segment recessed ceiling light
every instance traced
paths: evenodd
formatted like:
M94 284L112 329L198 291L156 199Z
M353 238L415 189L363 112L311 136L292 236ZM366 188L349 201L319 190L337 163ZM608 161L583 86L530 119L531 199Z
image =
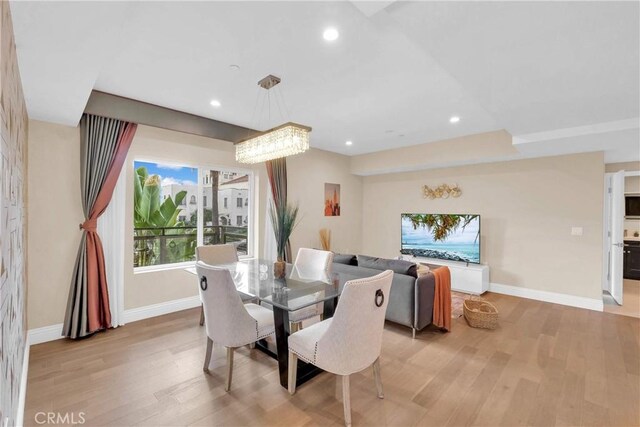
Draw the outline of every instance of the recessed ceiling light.
M350 140L349 140L344 143L348 146L350 146L354 143Z
M214 99L210 101L210 105L214 107L220 107L221 105L220 101Z
M339 38L339 33L337 29L336 29L332 27L325 29L323 33L323 38L328 41L334 41Z
M231 64L230 66L229 64L229 68L233 71L236 71L240 69L240 66L235 64Z
M456 116L453 116L449 119L450 123L456 123L460 121L460 117Z

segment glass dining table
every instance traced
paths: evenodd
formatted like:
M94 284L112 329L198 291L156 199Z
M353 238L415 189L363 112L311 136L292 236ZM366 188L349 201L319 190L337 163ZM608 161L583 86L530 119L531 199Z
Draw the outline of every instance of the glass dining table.
M343 273L327 273L323 271L300 268L287 263L285 277L281 279L275 278L273 272L273 261L258 259L250 259L231 263L214 265L228 270L238 291L244 300L256 299L263 305L270 305L273 310L275 329L275 351L270 349L266 340L262 340L256 343L256 347L278 360L280 384L287 389L288 357L289 316L291 312L311 307L319 303L323 303L323 320L332 317L340 294L346 282L358 277ZM301 385L321 372L321 369L298 359L297 385ZM195 266L184 269L192 274L197 275Z

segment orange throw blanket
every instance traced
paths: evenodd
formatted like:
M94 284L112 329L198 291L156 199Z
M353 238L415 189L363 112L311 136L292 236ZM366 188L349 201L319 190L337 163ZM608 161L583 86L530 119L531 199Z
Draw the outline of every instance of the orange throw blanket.
M435 286L433 310L433 324L447 331L451 331L451 277L449 268L445 266L442 266L434 270L432 270L435 277Z

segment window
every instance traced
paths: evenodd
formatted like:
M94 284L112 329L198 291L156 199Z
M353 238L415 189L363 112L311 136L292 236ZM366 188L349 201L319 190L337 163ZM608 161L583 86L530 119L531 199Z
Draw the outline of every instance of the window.
M208 170L207 172L211 178L211 185L203 188L203 195L212 202L203 208L204 224L204 244L233 243L237 246L239 255L249 255L248 244L250 240L251 228L244 219L249 216L250 206L243 206L242 201L246 198L250 198L250 182L248 174L217 170ZM232 212L228 209L234 198L241 201ZM213 218L218 218L214 223Z
M144 267L195 261L195 248L200 244L234 243L238 249L238 256L250 255L250 236L253 228L249 226L249 202L251 188L249 174L200 168L135 161L134 222L134 267ZM229 211L220 210L219 203L228 209L228 200L233 197L237 197L237 209L234 213L235 222ZM203 218L199 222L199 211ZM224 176L234 178L225 180Z

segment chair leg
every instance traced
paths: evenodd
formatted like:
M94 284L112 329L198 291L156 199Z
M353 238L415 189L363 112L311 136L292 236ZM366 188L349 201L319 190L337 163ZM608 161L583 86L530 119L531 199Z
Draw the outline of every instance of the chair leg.
M416 337L416 329L414 328L412 328L412 339L415 339Z
M296 332L301 329L301 327L300 329L301 323L299 322L291 322L290 325L290 334L292 334Z
M255 349L256 344L257 343L253 342L249 344L249 349Z
M201 305L201 309L199 325L202 326L203 326L205 321L204 314L204 309L203 305Z
M349 375L342 376L343 400L344 413L345 425L347 427L351 427L351 419L350 396Z
M290 395L294 395L296 391L297 371L297 361L298 359L296 354L289 350L288 367L288 388Z
M377 390L377 397L381 399L385 398L384 397L382 379L381 381L380 362L379 358L374 361L373 366L374 378Z
M232 380L233 364L233 357L235 348L231 347L226 347L227 353L227 375L225 387L225 391L228 392L230 389L231 384Z
M212 350L213 346L213 342L208 336L207 338L207 347L205 355L205 360L203 368L203 371L207 373L209 372L209 366L211 358Z

